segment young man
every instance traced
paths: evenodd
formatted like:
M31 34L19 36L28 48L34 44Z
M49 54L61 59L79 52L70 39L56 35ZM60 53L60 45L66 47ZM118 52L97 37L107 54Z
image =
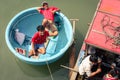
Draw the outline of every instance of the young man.
M42 5L43 6L37 9L39 12L39 13L43 14L44 18L42 24L44 26L49 30L50 30L56 35L54 35L55 37L58 33L58 31L54 23L54 16L55 12L59 11L61 10L55 7L49 7L49 6L47 2L43 2Z
M38 53L43 54L46 52L45 49L44 43L45 43L48 36L52 36L56 34L52 33L48 33L48 31L46 31L44 26L40 25L37 27L37 31L39 32L36 32L32 38L31 43L31 49L29 53L29 57L33 56L37 57L38 55Z
M101 72L101 67L97 67L99 68L95 71L93 73L91 70L93 65L99 64L101 61L99 61L99 58L95 55L90 55L86 57L82 62L79 67L79 73L82 77L86 72L86 76L90 78L91 77L92 77Z

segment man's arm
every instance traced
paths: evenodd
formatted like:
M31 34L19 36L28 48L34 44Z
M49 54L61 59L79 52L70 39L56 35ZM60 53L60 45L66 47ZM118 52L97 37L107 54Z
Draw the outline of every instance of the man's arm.
M39 13L40 8L41 7L38 7L36 8Z
M58 32L56 31L54 32L49 32L49 36L56 36L57 33L58 35Z
M53 8L52 11L53 15L55 12L60 12L61 10L59 8L55 7L50 7Z
M88 77L92 77L101 72L102 71L101 66L101 62L99 62L98 65L98 67L96 71L92 72L91 73L91 68L88 68L87 74L88 72Z
M57 10L53 10L52 13L58 12L62 11L59 9Z
M89 77L92 77L101 72L101 68L98 68L94 73L93 71Z
M102 71L101 66L101 62L102 62L101 58L98 58L98 67L96 71L91 73L90 77L94 76Z
M34 45L33 41L31 44L34 55L36 54L34 46Z
M38 12L42 12L41 11L43 7L38 7L36 8Z

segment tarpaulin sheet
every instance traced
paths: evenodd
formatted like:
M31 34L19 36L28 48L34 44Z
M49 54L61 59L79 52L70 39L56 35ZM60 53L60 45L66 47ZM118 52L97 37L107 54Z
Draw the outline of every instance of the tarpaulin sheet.
M120 0L101 0L99 3L98 7L97 5L97 9L96 11L92 22L87 34L88 34L85 39L86 44L87 43L103 49L106 50L107 50L114 53L120 54L120 37L119 39L120 35L119 36L120 32L120 26L119 28L120 24Z

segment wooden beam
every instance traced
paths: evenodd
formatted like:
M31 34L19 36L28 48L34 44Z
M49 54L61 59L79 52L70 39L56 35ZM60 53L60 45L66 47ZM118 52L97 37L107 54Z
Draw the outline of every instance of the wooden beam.
M79 21L79 19L69 19L72 21L73 31L73 35L75 35L75 25L76 21Z
M69 67L74 68L75 64L75 60L76 62L75 57L76 50L75 47L75 43L73 42L72 46L69 48L71 48L69 56ZM69 73L69 77L70 77L73 71L70 70Z
M120 17L120 15L110 13L110 12L105 11L101 10L96 10L99 12L107 14L118 17Z
M76 60L75 55L76 51L75 46L75 39L73 38L73 42L70 48L71 48L70 52L69 56L70 54L69 59L69 67L73 68L75 64L75 58ZM75 36L75 33L76 21L79 21L79 19L70 19L72 22L72 24L73 28L72 26L73 30L73 37ZM69 78L70 78L73 71L69 70Z
M103 32L101 32L97 30L93 29L92 31L96 33L102 34L105 35L105 33Z

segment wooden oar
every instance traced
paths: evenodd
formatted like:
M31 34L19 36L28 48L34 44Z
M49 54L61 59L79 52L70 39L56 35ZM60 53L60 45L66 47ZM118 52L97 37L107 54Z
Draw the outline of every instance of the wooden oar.
M59 65L62 67L70 70L75 72L79 72L78 71L72 68L62 65Z

